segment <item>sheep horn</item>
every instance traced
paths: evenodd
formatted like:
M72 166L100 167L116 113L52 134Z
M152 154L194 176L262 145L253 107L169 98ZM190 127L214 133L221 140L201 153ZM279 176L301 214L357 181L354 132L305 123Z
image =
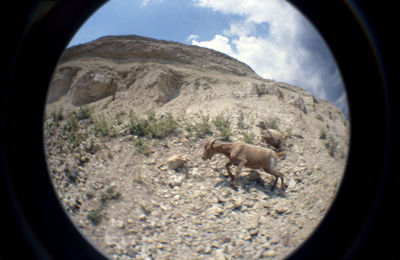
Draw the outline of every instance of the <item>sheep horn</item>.
M210 141L211 145L213 145L213 143L217 140L221 140L224 138L220 137L214 137L216 138L212 138Z

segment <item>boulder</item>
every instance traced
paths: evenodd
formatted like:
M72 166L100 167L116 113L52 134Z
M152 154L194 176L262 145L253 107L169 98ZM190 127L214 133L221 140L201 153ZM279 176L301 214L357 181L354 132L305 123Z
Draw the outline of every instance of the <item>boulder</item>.
M171 170L175 170L179 167L183 165L187 160L184 155L173 155L167 159L167 164L169 169Z

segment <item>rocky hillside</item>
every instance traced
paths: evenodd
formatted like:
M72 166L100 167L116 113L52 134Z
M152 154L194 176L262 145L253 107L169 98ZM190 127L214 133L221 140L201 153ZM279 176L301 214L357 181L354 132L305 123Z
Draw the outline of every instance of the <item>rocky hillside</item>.
M300 88L284 83L260 78L246 65L225 55L208 49L135 36L110 36L66 50L55 72L49 89L44 128L49 170L60 199L80 230L103 251L114 259L183 259L251 259L262 258L281 259L287 256L306 240L327 212L339 186L346 162L349 140L349 123L340 110L325 100L316 98ZM231 188L225 167L227 160L223 155L215 155L209 162L201 159L204 142L214 136L222 136L230 142L240 140L285 152L287 157L279 162L278 169L285 175L286 190L270 189L275 177L264 172L244 169L240 176L238 190ZM279 131L283 137L281 147L274 147L261 140L266 131L261 126Z

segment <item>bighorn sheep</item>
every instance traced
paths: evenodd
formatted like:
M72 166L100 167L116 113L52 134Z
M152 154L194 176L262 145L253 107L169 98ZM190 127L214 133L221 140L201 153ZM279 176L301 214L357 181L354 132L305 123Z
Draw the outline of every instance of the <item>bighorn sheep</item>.
M262 169L266 172L276 177L274 184L272 185L272 189L274 189L279 177L281 180L281 189L284 190L286 189L283 176L279 171L275 169L277 165L278 157L281 158L285 152L277 153L270 149L248 144L243 142L235 142L231 143L221 142L214 142L218 139L215 138L205 143L204 150L202 157L203 160L210 159L217 153L223 154L229 158L229 162L225 166L229 176L232 180L231 186L237 188L238 178L243 166L254 169ZM235 177L229 168L232 164L238 166Z
M282 150L281 149L281 147L284 137L281 133L276 130L267 128L264 122L261 122L257 125L260 129L261 127L261 141L273 147L278 151Z

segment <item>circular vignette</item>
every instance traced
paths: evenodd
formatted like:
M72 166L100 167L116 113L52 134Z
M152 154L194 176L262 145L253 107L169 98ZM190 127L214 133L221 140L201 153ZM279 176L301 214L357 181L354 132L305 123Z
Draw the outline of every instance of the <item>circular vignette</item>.
M42 132L44 106L49 82L59 57L73 35L83 23L102 3L98 1L86 2L71 1L46 4L39 3L23 6L8 4L4 9L14 15L12 19L4 22L11 24L6 45L7 52L4 59L9 68L3 71L1 95L1 126L0 130L1 154L1 184L0 189L3 206L2 223L7 240L1 253L3 258L18 258L95 259L105 257L80 234L59 203L47 172ZM350 105L351 131L351 142L347 168L339 191L331 209L311 237L290 257L294 259L322 259L363 257L385 252L383 243L378 241L382 236L382 229L386 230L390 221L385 220L387 194L389 176L387 170L390 147L390 120L389 115L390 99L375 45L371 45L371 37L363 27L354 4L294 0L293 2L316 26L333 52L344 80ZM17 244L18 250L12 249ZM376 137L371 141L371 135Z

